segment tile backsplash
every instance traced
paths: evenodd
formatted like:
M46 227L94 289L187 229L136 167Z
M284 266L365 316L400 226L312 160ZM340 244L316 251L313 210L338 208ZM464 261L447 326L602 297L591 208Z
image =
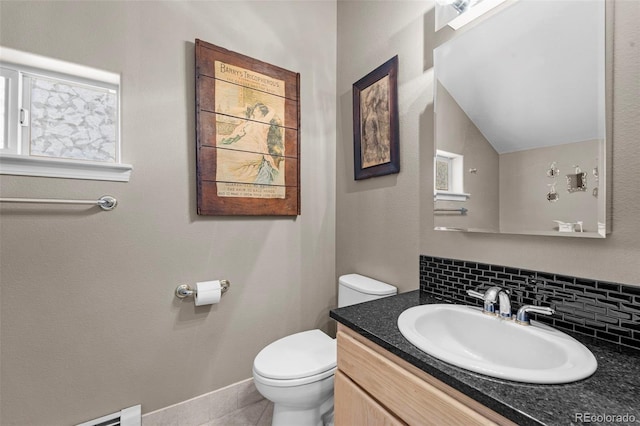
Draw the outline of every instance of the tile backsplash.
M633 286L609 282L483 263L420 255L420 290L449 302L480 305L480 301L466 294L467 289L485 289L491 286L498 286L510 289L512 302L514 310L525 304L553 307L557 312L551 316L533 314L532 318L558 328L586 335L636 349L640 349L640 286Z

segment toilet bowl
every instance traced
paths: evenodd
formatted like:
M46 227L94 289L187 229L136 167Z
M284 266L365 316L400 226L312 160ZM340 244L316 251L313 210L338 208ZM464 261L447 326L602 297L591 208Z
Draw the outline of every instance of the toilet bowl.
M333 389L337 358L336 341L320 330L316 329L301 332L284 337L268 345L259 352L254 361L253 376L256 388L264 397L274 403L272 426L321 426L333 425ZM397 289L390 285L356 274L352 274L339 277L339 306L345 306L396 294Z
M329 417L333 408L333 385L336 366L336 341L318 329L298 333L285 337L267 346L256 356L253 369L254 383L259 392L274 403L273 425L308 425L319 426L323 425L323 418Z

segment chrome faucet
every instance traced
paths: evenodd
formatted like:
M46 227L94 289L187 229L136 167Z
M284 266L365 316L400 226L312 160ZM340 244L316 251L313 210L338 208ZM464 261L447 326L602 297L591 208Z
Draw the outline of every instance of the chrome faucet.
M467 290L467 294L473 297L480 299L484 301L483 313L498 316L505 319L509 319L512 317L510 297L509 294L509 290L496 286L492 286L484 294L474 290ZM499 305L499 312L496 314L495 307L497 301Z
M496 286L492 286L483 293L471 289L467 290L467 295L480 299L484 301L483 313L499 317L505 319L512 319L512 311L509 290ZM553 315L556 311L549 307L536 306L532 305L524 305L518 309L515 319L516 323L522 325L530 325L529 312L547 315ZM495 307L496 301L499 305L499 311L496 312Z

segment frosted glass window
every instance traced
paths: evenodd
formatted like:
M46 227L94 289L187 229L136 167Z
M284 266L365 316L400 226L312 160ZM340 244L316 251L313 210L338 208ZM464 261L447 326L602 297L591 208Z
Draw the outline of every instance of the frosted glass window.
M75 84L61 80L31 77L30 106L30 155L116 163L117 131L117 97L114 90L86 85Z
M449 191L450 171L450 164L451 160L448 158L436 157L435 178L435 189L438 190Z
M0 46L0 150L0 175L31 176L129 182L132 166L122 162L120 128L120 74Z

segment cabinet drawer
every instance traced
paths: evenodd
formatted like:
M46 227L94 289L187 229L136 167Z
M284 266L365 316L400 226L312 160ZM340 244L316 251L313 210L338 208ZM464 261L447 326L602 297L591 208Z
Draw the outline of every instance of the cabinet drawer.
M418 369L371 342L362 342L363 338L344 327L340 327L338 333L338 369L343 372L358 385L401 420L411 425L432 425L453 424L476 425L514 424L507 419L471 399L465 395L419 370L422 376L416 375L417 371L407 371L407 365L416 370ZM402 366L398 362L408 364Z

